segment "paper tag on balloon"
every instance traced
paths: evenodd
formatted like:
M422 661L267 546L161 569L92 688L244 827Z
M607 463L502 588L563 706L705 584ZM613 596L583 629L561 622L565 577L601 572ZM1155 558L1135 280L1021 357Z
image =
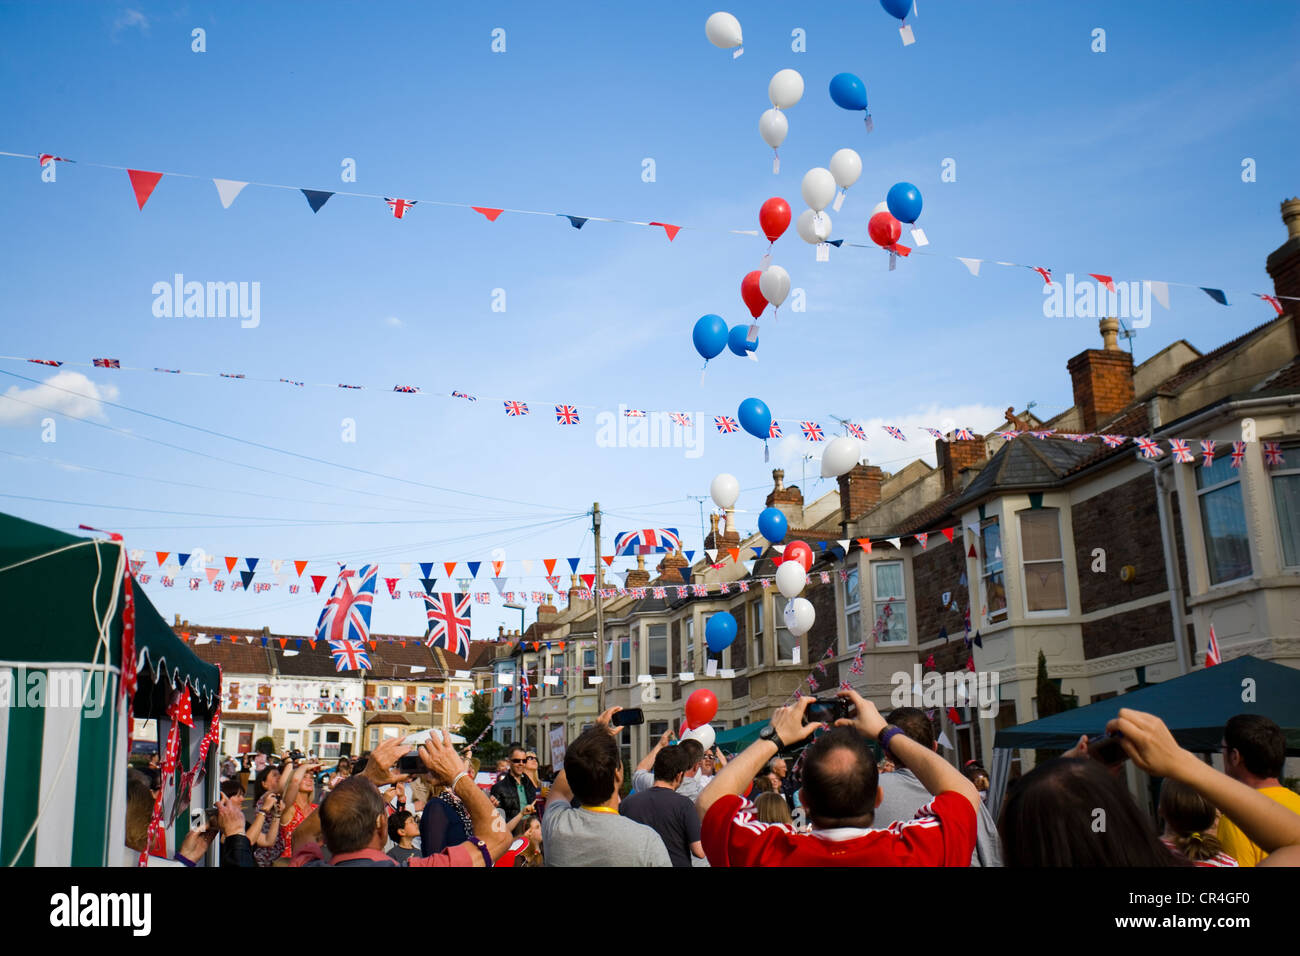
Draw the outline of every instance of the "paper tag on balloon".
M594 686L598 685L603 682L603 676L597 675L593 676L589 675L588 680L589 686Z
M846 190L840 190L837 194L831 208L838 213L841 209L846 195Z
M708 659L706 667L706 675L711 677L717 675L718 667L718 663L717 659Z
M735 670L730 668L726 668L719 671L719 676L725 679L730 679L735 677Z
M798 665L801 661L801 646L795 645L792 649L792 663Z
M829 243L822 242L817 244L816 249L816 261L821 262L829 262Z
M733 60L744 54L743 47L737 47L733 52Z
M870 114L868 113L865 118L865 126L867 132L872 132L874 127L873 126L873 122Z
M891 250L890 254L889 267L889 271L895 271L896 267L897 259L897 254Z
M763 256L760 263L760 271L766 270L770 266L772 258L771 254L769 253Z
M774 156L773 165L773 174L779 174L780 170L780 160L779 156Z
M752 343L756 343L758 340L759 329L757 323L753 323L749 328L747 335L747 342Z
M915 42L915 39L910 25L905 25L900 28L900 33L902 40L904 46L911 45Z
M755 351L747 351L747 358L755 363L759 360Z
M916 246L924 246L928 245L928 240L922 228L917 227L911 228L911 235Z
M679 673L678 678L680 682L690 682L694 680L694 671L685 671Z

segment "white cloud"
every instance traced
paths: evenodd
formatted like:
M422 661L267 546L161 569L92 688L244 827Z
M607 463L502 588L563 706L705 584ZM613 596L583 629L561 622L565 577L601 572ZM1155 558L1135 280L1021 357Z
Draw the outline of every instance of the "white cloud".
M129 28L139 28L143 33L148 33L150 23L148 17L140 11L135 9L126 9L119 14L112 25L112 32L115 36L122 31Z
M397 328L401 328L404 324L400 318L393 316L389 316L383 322L390 327Z
M0 426L16 427L33 424L52 412L83 418L106 420L101 401L115 401L120 393L114 385L97 385L80 372L64 371L54 375L43 383L27 389L13 385L0 398Z

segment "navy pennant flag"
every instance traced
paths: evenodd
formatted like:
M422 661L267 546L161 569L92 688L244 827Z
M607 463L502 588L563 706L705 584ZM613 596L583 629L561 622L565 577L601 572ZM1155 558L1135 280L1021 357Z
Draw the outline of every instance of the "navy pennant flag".
M314 214L335 194L329 191L301 189L311 208Z

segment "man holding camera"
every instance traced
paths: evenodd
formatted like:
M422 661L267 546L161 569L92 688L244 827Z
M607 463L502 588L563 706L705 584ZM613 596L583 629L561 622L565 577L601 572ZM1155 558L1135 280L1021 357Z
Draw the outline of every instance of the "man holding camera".
M808 747L803 760L801 804L811 818L812 833L797 833L787 825L758 823L754 807L740 796L765 764L787 747L807 739L824 726L817 722L805 723L805 712L816 698L802 697L797 704L778 708L758 740L723 768L696 801L702 822L702 841L711 866L968 866L975 846L979 795L970 781L948 763L885 722L874 705L850 689L836 695L849 704L848 712ZM870 829L881 797L875 758L868 741L873 740L907 766L934 798L910 821L896 823L884 830Z

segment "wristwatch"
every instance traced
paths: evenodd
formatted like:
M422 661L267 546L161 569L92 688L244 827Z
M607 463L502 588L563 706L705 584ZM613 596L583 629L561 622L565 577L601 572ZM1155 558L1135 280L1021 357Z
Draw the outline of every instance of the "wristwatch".
M770 723L759 732L759 739L774 743L779 752L785 749L785 745L776 732L774 727Z

